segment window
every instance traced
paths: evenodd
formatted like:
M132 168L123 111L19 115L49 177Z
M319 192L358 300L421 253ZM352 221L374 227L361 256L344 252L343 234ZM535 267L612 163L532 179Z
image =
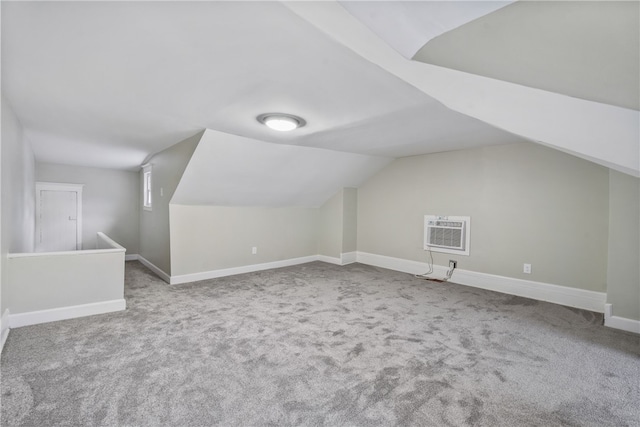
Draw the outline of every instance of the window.
M152 170L151 165L144 165L143 168L143 206L145 210L152 210Z

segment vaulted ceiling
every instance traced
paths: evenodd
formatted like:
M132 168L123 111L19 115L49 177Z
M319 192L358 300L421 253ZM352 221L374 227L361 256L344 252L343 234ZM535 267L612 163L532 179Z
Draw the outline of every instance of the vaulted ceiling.
M284 144L274 144L212 130L205 130L187 165L176 190L171 199L171 204L186 205L246 206L278 207L287 206L320 207L340 189L347 187L356 188L390 162L390 158Z
M636 110L640 110L640 29L638 24L640 13L640 2L590 1L571 1L537 2L526 1L514 3L436 38L416 52L413 59L424 62L574 97Z
M638 70L632 65L639 21L625 15L625 5L599 11L598 25L583 26L573 21L593 19L593 13L558 12L540 2L333 2L2 2L2 91L20 119L39 161L135 170L148 156L206 128L269 143L305 146L373 156L398 157L528 140L535 141L639 176L637 84ZM257 115L274 110L303 116L308 125L290 133L274 133L255 120ZM536 24L551 16L554 25L542 39L534 39ZM582 67L587 71L576 76L576 84L562 82ZM575 35L592 28L587 44ZM519 9L533 9L537 20L525 26L531 16ZM602 39L622 40L619 44L591 42ZM576 50L564 58L558 51L570 48ZM521 51L504 41L513 37Z

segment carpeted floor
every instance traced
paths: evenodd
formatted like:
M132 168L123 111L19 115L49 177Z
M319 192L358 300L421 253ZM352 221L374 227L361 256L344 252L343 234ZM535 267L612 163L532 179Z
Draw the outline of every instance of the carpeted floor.
M1 359L2 426L277 426L300 425L350 426L460 426L609 426L640 425L640 373L639 336L601 327L601 316L593 313L453 284L426 282L405 274L358 264L341 267L320 262L176 286L168 286L135 261L126 266L126 311L11 330Z

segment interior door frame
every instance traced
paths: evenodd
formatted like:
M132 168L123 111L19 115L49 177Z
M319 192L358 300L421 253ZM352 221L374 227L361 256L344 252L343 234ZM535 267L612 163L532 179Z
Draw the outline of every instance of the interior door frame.
M77 209L76 234L76 250L82 250L82 193L84 184L59 183L47 182L36 182L36 217L35 236L36 242L33 243L37 249L39 239L41 234L41 191L58 191L77 192Z

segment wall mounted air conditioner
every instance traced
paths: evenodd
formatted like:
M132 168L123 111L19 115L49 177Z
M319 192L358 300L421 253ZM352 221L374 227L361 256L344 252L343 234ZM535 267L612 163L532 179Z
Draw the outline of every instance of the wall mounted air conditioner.
M470 230L470 217L466 216L455 216L425 215L424 220L424 249L439 252L464 255L469 256Z

